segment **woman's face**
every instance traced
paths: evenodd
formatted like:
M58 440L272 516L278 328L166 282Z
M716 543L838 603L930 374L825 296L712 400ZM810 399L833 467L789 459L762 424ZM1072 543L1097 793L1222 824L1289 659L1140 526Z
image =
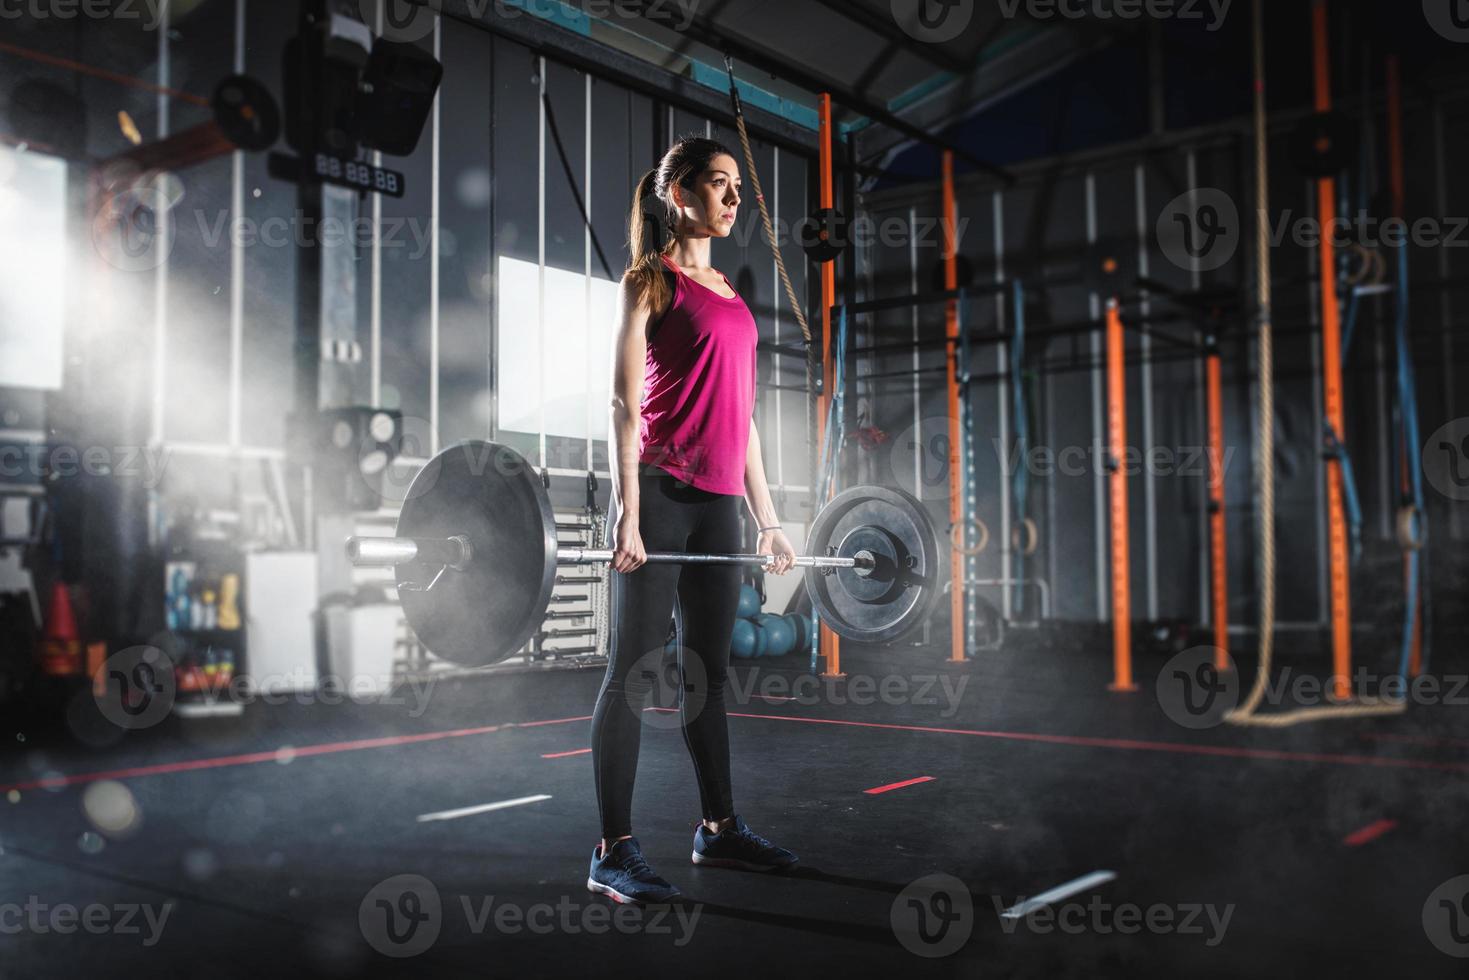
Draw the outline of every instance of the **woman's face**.
M675 203L679 206L684 230L686 234L726 237L732 232L737 216L741 185L736 161L729 154L719 154L711 158L707 169L695 178L692 189L680 185L676 186Z

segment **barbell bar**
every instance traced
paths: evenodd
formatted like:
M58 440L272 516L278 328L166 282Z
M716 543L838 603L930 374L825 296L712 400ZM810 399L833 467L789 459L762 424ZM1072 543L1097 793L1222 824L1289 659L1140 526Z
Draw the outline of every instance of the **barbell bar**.
M350 563L362 567L389 567L415 561L440 564L462 571L474 557L467 537L459 535L445 539L422 538L354 537L348 539L347 550ZM655 552L644 555L647 563L718 565L727 564L772 565L776 559L773 555L726 553L673 553ZM798 567L854 569L858 575L869 573L877 563L875 556L864 550L849 557L823 556L798 556L792 564ZM612 549L558 546L556 556L557 565L611 564L615 553Z
M426 463L406 491L394 537L351 537L346 542L347 557L356 566L393 567L406 620L424 646L439 657L472 667L492 664L512 655L542 628L556 583L596 579L568 579L557 574L562 565L610 564L614 551L560 544L547 488L529 462L508 446L479 440L448 447ZM940 552L934 528L923 505L903 491L871 486L851 488L830 500L813 521L807 555L795 558L795 566L806 568L806 587L817 615L842 637L871 642L890 640L913 629L930 615L942 590L939 575ZM648 563L771 565L771 555L657 552L646 555Z

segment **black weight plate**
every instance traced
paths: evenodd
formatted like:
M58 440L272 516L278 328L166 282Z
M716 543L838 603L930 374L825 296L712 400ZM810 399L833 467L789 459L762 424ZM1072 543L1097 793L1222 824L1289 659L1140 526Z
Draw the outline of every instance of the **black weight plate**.
M280 116L276 103L268 90L258 81L246 75L234 75L225 78L216 86L211 102L215 121L229 140L242 150L255 151L267 149L277 141L280 130Z
M396 566L400 598L407 620L422 643L437 656L470 667L499 662L517 652L543 624L557 572L555 519L546 489L530 464L510 447L483 441L469 441L445 449L426 464L409 487L395 532L399 537L447 537L464 534L471 541L472 559L466 571L447 569L428 592L405 588L408 583L427 585L438 568L418 562Z
M807 568L805 585L816 611L833 631L846 638L866 642L885 642L905 635L930 617L941 592L939 541L927 511L918 500L901 490L860 485L835 496L816 517L808 541L808 553L814 556L833 554L849 558L859 550L871 551L879 560L872 576L861 576L853 569L841 569L829 574L818 568Z
M820 208L798 225L797 240L810 260L819 263L833 261L840 256L850 242L850 224L842 213L833 208Z

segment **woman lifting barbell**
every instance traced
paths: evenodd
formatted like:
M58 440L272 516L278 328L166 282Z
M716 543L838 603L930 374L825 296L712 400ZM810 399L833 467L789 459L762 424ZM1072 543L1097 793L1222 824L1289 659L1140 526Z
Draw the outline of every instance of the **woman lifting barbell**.
M620 285L611 404L612 500L609 518L613 538L609 663L593 714L591 746L603 837L593 854L587 887L621 902L665 902L680 891L652 871L631 832L631 806L643 718L642 703L660 664L676 595L682 612L680 725L695 768L703 810L691 856L695 864L758 870L790 867L798 858L750 830L733 809L724 689L742 571L738 565L647 564L647 551L742 551L739 511L742 498L759 527L758 553L774 556L768 570L785 575L797 555L781 529L766 479L753 417L757 334L754 318L730 282L710 265L711 239L730 235L740 201L739 165L726 147L708 138L680 138L637 184L629 222L630 262Z

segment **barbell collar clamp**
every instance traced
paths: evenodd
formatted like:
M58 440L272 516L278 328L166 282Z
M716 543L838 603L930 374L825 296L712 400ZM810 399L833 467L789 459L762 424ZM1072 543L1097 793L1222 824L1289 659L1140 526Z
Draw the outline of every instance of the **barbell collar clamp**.
M389 567L416 562L446 567L459 571L467 570L474 557L471 541L465 535L456 535L445 538L351 537L347 539L347 555L351 564L367 567Z

